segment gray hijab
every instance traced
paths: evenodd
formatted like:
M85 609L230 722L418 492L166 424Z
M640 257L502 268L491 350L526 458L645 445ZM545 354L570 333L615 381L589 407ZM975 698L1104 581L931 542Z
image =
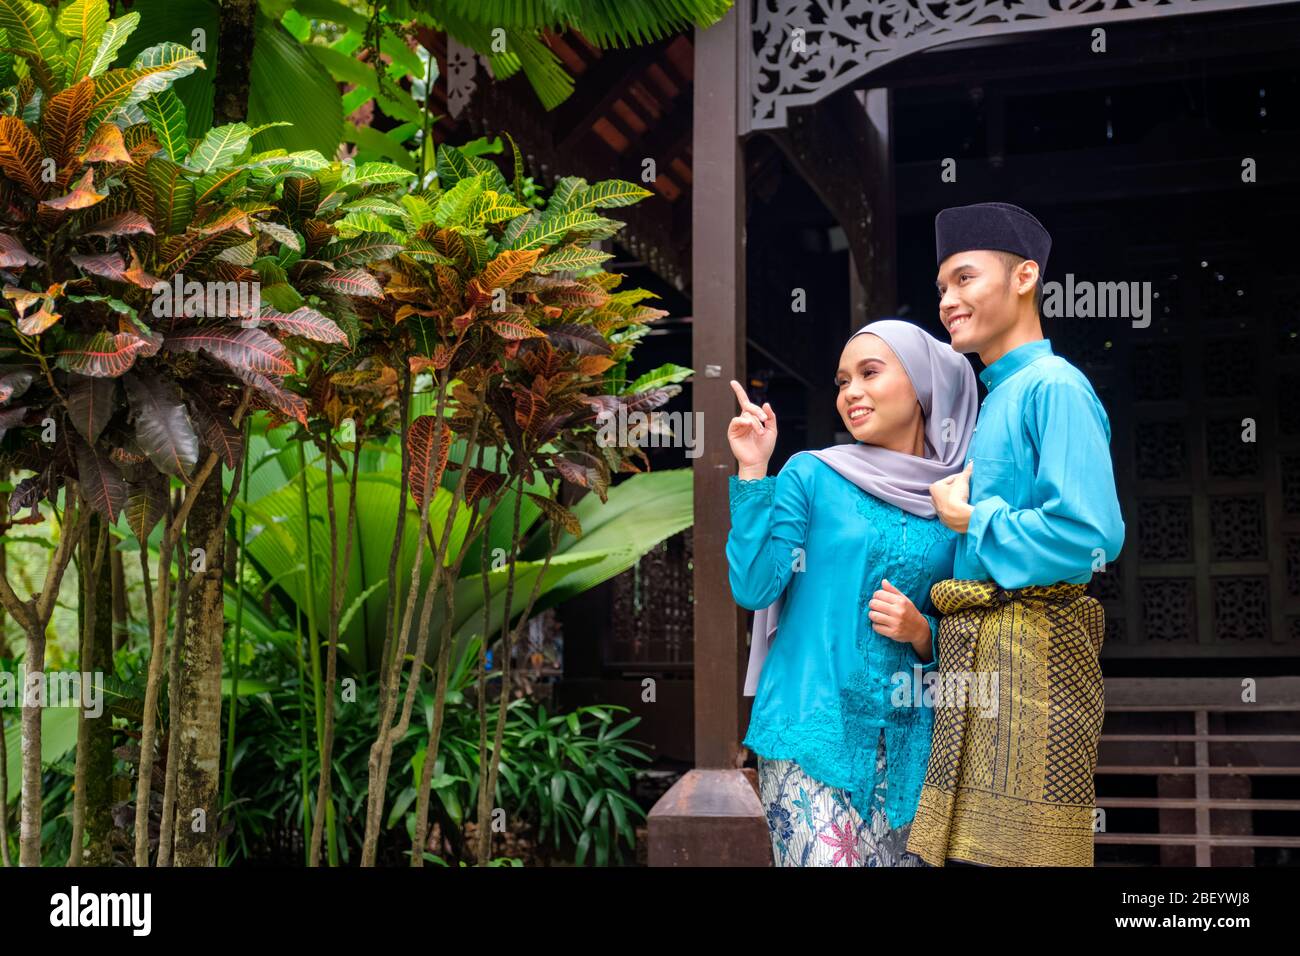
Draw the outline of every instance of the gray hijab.
M880 319L861 328L849 340L865 333L875 334L889 346L910 378L925 418L925 457L920 457L858 442L803 453L812 454L862 490L911 513L926 517L936 516L928 485L962 470L977 414L976 378L969 362L959 353L911 323L897 319ZM755 612L744 695L753 697L767 651L777 626L784 594L767 607Z

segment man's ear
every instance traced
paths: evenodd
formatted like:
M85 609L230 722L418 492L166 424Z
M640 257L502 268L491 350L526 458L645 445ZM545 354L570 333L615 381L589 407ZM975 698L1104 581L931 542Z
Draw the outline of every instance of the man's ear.
M1028 259L1019 264L1015 272L1015 278L1018 294L1033 293L1039 280L1040 271L1038 263L1034 260Z

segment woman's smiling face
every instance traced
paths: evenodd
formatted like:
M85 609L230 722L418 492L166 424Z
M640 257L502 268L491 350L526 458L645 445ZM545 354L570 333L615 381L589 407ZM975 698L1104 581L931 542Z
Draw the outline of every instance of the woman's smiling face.
M924 425L922 412L909 376L895 354L881 338L871 333L865 333L851 338L842 352L835 380L838 391L837 408L847 429L854 438L865 443L891 448L911 454L923 453L913 450L919 434L923 448Z

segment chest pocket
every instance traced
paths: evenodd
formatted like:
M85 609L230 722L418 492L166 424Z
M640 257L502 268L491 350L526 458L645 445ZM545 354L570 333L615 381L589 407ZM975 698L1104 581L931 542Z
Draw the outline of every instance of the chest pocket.
M1000 496L1009 503L1013 503L1015 470L1013 461L1008 459L975 457L971 478L969 502L973 505L991 496Z

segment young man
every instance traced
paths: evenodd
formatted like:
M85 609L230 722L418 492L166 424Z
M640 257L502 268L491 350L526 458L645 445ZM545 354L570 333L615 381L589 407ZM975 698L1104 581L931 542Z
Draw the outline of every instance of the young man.
M997 688L996 713L952 705L936 707L931 757L907 848L933 866L949 860L986 865L1093 865L1095 756L1105 708L1098 656L1105 631L1101 604L1084 593L1090 576L1118 557L1125 533L1109 454L1110 428L1105 411L1086 377L1052 350L1041 329L1038 301L1052 240L1040 222L1025 210L1002 202L943 209L935 219L941 317L955 351L978 354L985 368L979 376L987 388L964 472L930 486L941 522L959 534L953 579L935 584L930 597L942 614L938 654L941 688L968 674Z

